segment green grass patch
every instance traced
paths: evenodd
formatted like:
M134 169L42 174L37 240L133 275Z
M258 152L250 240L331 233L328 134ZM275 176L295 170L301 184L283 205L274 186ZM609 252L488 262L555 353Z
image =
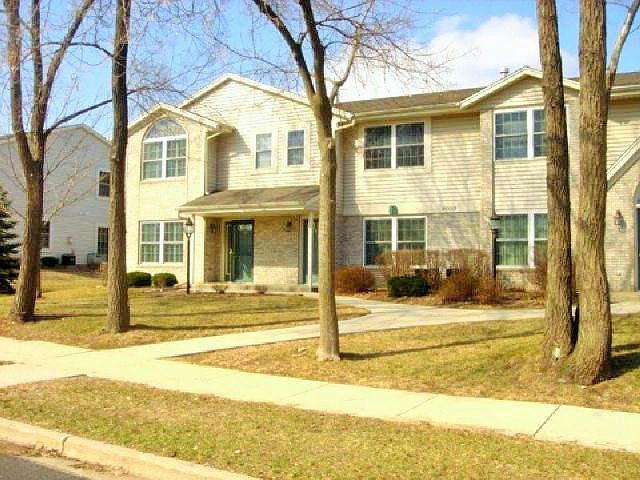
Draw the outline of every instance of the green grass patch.
M262 329L289 327L318 321L317 300L298 296L202 294L185 295L182 291L169 290L162 293L146 289L129 289L132 318L132 328L128 333L114 335L104 332L107 305L105 284L98 274L55 271L43 271L43 298L37 302L38 321L26 324L13 324L4 320L13 302L13 296L0 296L0 335L28 340L43 340L91 348L111 348ZM341 319L362 315L366 310L341 305L338 312Z
M265 478L352 479L496 478L513 479L548 478L635 478L640 460L639 455L597 450L483 433L456 431L420 424L398 423L308 412L282 407L231 401L208 396L169 392L136 385L84 378L11 387L0 391L0 416L5 417L141 450Z
M538 362L542 339L542 320L489 322L430 326L401 330L349 335L341 337L342 362L319 362L314 359L316 341L300 341L220 351L183 357L184 361L206 365L335 382L427 392L559 403L640 412L640 314L613 317L613 378L598 385L585 387L555 381L541 373Z

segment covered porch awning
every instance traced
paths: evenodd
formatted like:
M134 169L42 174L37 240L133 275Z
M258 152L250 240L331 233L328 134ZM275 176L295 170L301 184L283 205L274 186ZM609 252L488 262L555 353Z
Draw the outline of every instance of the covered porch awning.
M252 215L270 215L312 212L318 212L319 187L315 185L285 187L227 190L211 193L195 199L177 208L179 213L214 217L218 216L251 214Z

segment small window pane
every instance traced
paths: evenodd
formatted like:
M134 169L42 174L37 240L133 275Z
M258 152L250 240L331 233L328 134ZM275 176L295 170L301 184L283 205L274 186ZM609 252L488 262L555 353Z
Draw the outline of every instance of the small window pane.
M424 123L419 123L413 124L396 125L396 141L397 145L414 145L418 144L422 145L424 142Z
M365 129L365 148L374 147L391 146L391 126L381 126L379 127L371 127Z
M365 168L368 169L391 168L391 148L389 147L387 148L371 148L365 150Z
M41 248L45 249L50 248L50 222L47 221L42 223L41 232Z
M169 137L181 135L185 135L186 133L180 125L174 121L165 118L158 121L148 130L145 136L146 139L156 138Z
M159 262L159 244L141 244L141 261L144 262L155 263Z
M391 218L387 220L369 220L365 221L365 264L369 265L373 265L377 256L385 252L391 251L392 245L392 235L391 231L392 227L392 223Z
M183 243L177 244L165 244L164 246L163 255L164 257L163 261L169 263L179 263L183 261Z
M167 142L167 158L186 157L186 142L185 138L180 140L173 140Z
M288 138L287 165L291 166L304 164L304 130L297 130L295 131L288 131Z
M141 241L146 242L160 242L160 223L147 223L142 225Z
M186 172L186 160L183 158L177 158L173 159L167 159L166 164L166 170L167 168L166 175L168 177L176 177L185 176Z
M108 254L109 232L108 228L99 227L98 229L97 248L96 252L98 256L105 256Z
M423 218L414 218L410 219L398 219L398 242L413 241L424 242L425 238L425 222Z
M524 266L528 265L528 241L505 241L497 243L497 264L507 266Z
M257 134L256 137L256 168L269 168L271 165L271 134Z
M496 128L495 137L495 153L496 159L523 158L528 158L527 114L526 110L517 112L497 113L495 117Z
M99 175L98 195L101 197L109 197L110 193L110 172L104 172L100 171Z
M257 152L256 157L256 168L260 169L261 168L269 168L271 165L271 154L270 150L265 152Z
M153 162L144 162L143 167L143 179L156 178L160 178L162 175L162 161L155 161Z
M162 142L153 142L149 143L143 143L143 160L156 160L162 158Z
M528 214L519 214L517 215L509 215L500 217L500 225L498 233L498 239L506 239L513 240L511 239L528 240Z
M164 230L164 241L175 242L177 241L182 242L183 238L183 222L166 222Z
M534 216L535 236L536 240L546 240L548 232L548 219L547 214L535 214Z
M497 244L497 264L508 266L525 266L529 264L528 219L528 214L502 216L500 219L500 227L498 231Z

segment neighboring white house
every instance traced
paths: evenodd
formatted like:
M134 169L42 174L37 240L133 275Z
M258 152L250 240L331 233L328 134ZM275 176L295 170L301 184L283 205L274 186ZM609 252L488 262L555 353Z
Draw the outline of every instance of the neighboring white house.
M49 136L46 155L42 244L41 256L54 256L61 260L63 255L73 255L77 264L95 263L106 260L108 244L109 166L109 141L86 125L76 125L57 129ZM0 184L7 190L17 224L16 231L21 236L26 202L22 169L16 150L13 136L0 137Z
M317 270L317 228L320 161L313 116L306 98L234 75L226 75L178 106L159 105L130 125L127 159L127 269L174 272L182 282L186 279L186 245L181 225L188 216L194 220L196 230L191 240L191 280L196 284L223 282L306 290L314 283ZM373 266L375 256L384 251L404 249L446 250L468 248L492 252L489 219L494 212L501 218L497 257L500 277L517 283L531 272L538 252L546 246L546 153L541 71L523 68L485 87L340 103L334 113L338 156L336 264ZM609 111L608 148L609 194L606 245L609 279L613 290L640 288L640 191L640 73L618 74ZM578 137L578 80L565 79L573 197L575 202L580 155Z

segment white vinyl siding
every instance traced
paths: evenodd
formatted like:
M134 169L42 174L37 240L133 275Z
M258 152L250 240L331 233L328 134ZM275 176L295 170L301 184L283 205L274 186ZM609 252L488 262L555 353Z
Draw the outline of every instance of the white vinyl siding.
M547 213L518 213L507 215L501 215L497 241L497 265L504 267L534 267L536 261L546 249L547 233Z
M184 243L183 234L183 225L181 221L169 221L167 222L142 222L140 229L140 263L182 263L183 259L183 247Z
M425 163L425 122L416 123L376 126L364 128L364 168L367 170L409 167L422 167Z
M393 251L406 249L417 250L426 250L426 217L388 217L386 218L369 218L364 220L364 250L363 261L365 265L375 265L376 257L383 253Z
M534 158L546 155L546 138L544 118L544 110L538 107L518 110L495 111L495 125L494 146L495 160L509 160Z

